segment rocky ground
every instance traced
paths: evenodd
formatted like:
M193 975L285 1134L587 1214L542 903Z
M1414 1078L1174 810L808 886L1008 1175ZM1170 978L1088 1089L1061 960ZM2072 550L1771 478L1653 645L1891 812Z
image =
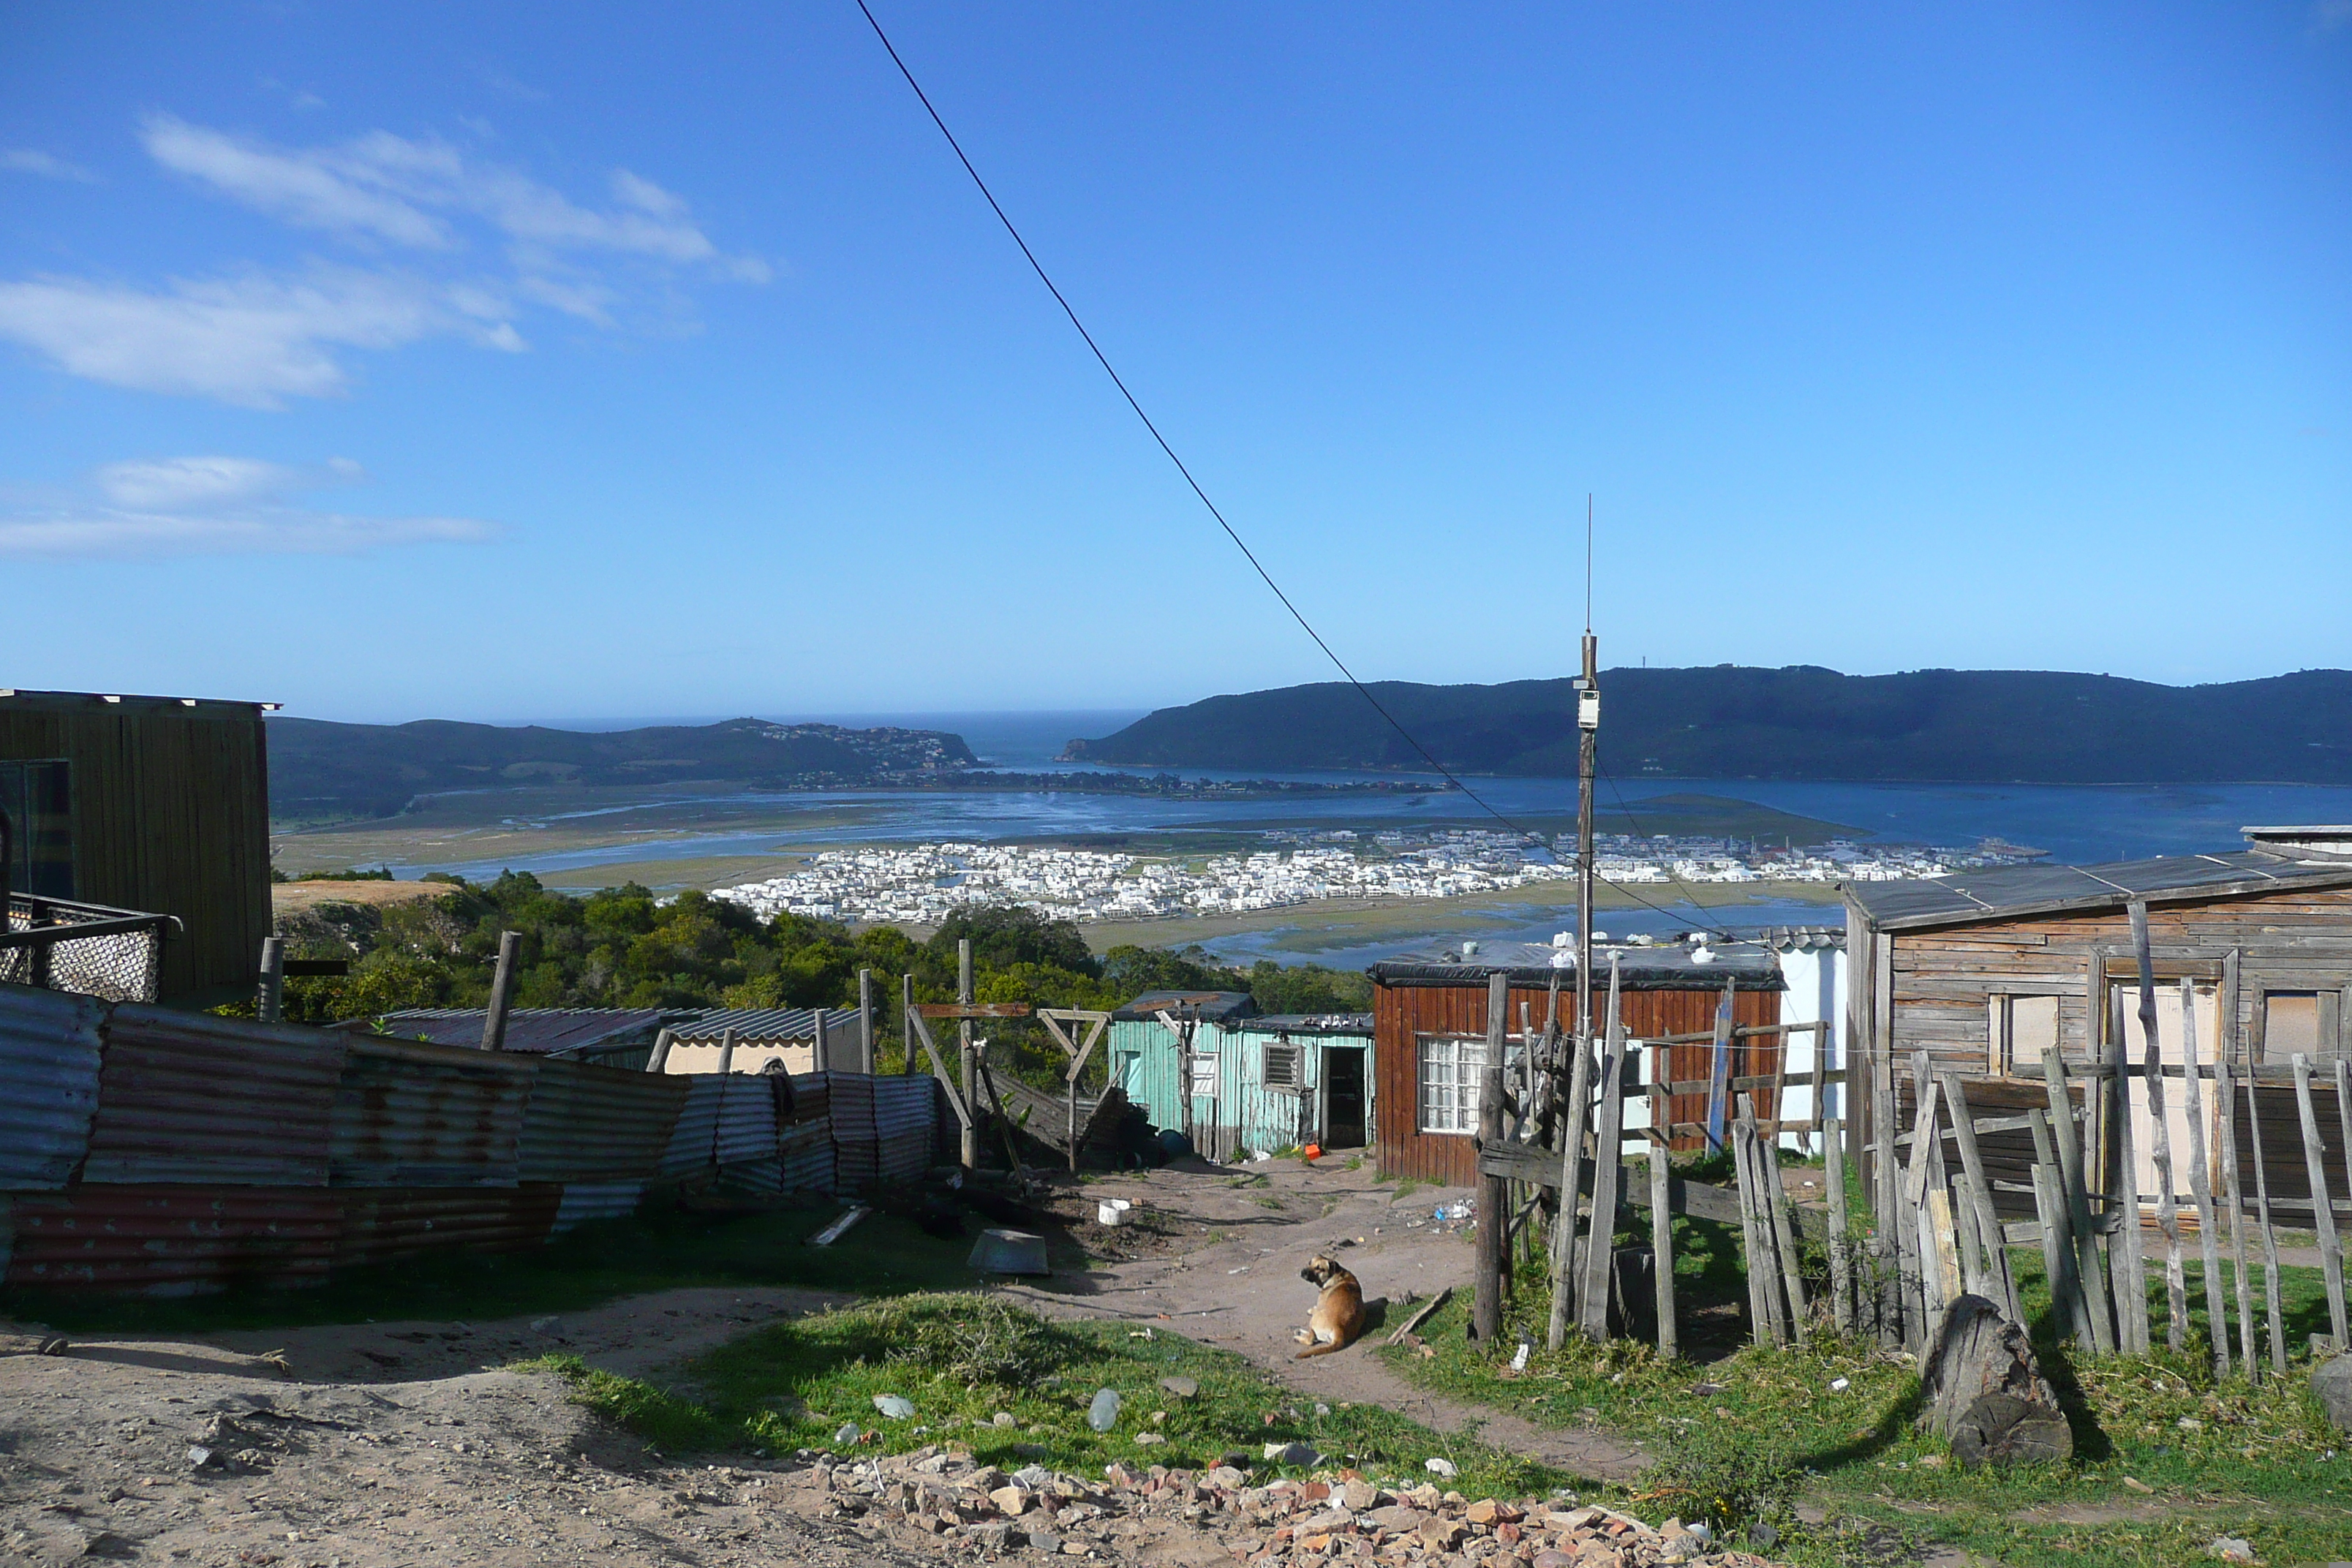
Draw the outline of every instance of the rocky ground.
M1484 1563L1486 1568L1632 1568L1706 1558L1714 1543L1556 1500L1463 1499L1430 1486L1395 1496L1340 1471L1319 1482L1259 1487L1239 1468L1083 1478L997 1474L948 1450L889 1460L824 1456L719 1467L664 1457L573 1405L562 1380L512 1365L559 1349L614 1373L676 1382L683 1361L761 1324L844 1301L838 1293L782 1289L686 1289L629 1299L561 1317L481 1323L391 1321L163 1340L100 1336L57 1355L0 1353L0 1561L47 1564L92 1559L244 1568L379 1568L438 1563L745 1565L785 1561L852 1568L998 1557L1040 1563L1055 1555L1166 1568L1249 1561L1289 1565ZM1145 1319L1241 1352L1316 1398L1380 1402L1450 1430L1467 1426L1587 1475L1630 1470L1642 1456L1602 1432L1556 1434L1421 1394L1361 1350L1297 1363L1290 1337L1315 1297L1297 1270L1317 1250L1346 1258L1375 1302L1400 1304L1467 1278L1461 1224L1433 1216L1454 1194L1393 1194L1361 1173L1281 1165L1249 1172L1159 1173L1080 1189L1134 1196L1152 1217L1096 1263L1010 1292L1054 1312Z

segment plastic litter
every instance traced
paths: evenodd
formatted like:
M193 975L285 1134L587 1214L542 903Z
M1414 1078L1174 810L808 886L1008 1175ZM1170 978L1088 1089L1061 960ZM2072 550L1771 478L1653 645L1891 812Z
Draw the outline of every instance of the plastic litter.
M1087 1418L1089 1427L1097 1432L1108 1432L1114 1428L1118 1421L1121 1405L1120 1394L1115 1390L1106 1387L1096 1394L1089 1406Z
M1457 1468L1451 1460L1439 1457L1432 1457L1424 1460L1424 1468L1429 1473L1450 1479L1458 1474Z
M901 1396L894 1394L877 1394L873 1397L872 1404L885 1417L895 1420L902 1420L910 1418L916 1414L914 1405L908 1400Z

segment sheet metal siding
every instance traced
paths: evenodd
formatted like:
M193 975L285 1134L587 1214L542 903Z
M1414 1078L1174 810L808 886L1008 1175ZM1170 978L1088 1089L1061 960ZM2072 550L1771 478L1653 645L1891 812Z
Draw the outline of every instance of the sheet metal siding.
M778 1164L778 1184L782 1191L834 1194L845 1190L837 1178L837 1152L829 1121L811 1121L795 1125L782 1134Z
M135 698L110 704L98 698L29 693L0 699L0 759L64 758L70 761L77 899L115 907L177 916L184 930L163 944L160 993L167 997L215 987L251 988L257 976L260 943L272 929L265 727L256 705L205 702L196 709Z
M870 1192L880 1178L880 1147L875 1115L877 1079L850 1073L827 1074L828 1122L835 1158L835 1174L831 1190L847 1196Z
M0 984L0 1191L62 1188L86 1155L97 1100L100 1061L100 1026L108 1006L85 996Z
M778 1119L775 1087L770 1075L729 1074L723 1077L715 1142L716 1161L721 1167L775 1158L777 1151Z
M728 1079L713 1075L687 1079L688 1092L680 1107L669 1142L658 1167L660 1175L670 1177L685 1176L707 1170L714 1163L720 1103Z
M937 1134L937 1092L928 1078L877 1077L874 1082L874 1112L878 1149L878 1178L886 1186L918 1181L931 1161L931 1152Z
M102 1027L104 1045L98 1108L80 1181L91 1184L242 1186L324 1186L328 1184L331 1122L349 1037L334 1031L221 1018L136 1004L117 1005Z
M531 1059L428 1044L363 1037L353 1038L333 1110L329 1179L335 1185L409 1187L512 1186L519 1181L518 1146L531 1077L541 1064Z
M85 1185L59 1194L18 1194L14 1202L16 1236L5 1282L17 1289L129 1291L152 1295L187 1295L246 1286L284 1287L323 1283L335 1258L339 1222L337 1198L325 1188L270 1187L230 1188L160 1185Z
M333 1193L342 1216L333 1258L338 1268L386 1263L436 1250L514 1251L541 1244L551 1235L562 1189L551 1184L505 1187L346 1189Z
M538 1064L520 1134L519 1175L525 1182L597 1183L647 1178L658 1171L688 1089L685 1079L564 1060L546 1059Z
M1418 1126L1417 1036L1425 1033L1482 1034L1486 1026L1486 989L1477 986L1374 986L1375 1039L1371 1078L1379 1112L1376 1148L1382 1174L1453 1186L1468 1185L1475 1178L1475 1152L1470 1135L1422 1133ZM1623 993L1622 1004L1628 1036L1645 1038L1711 1028L1721 992L1717 988L1687 991L1651 990ZM1736 990L1733 1018L1738 1025L1778 1022L1779 990ZM1522 1003L1539 1029L1548 1015L1548 987L1513 988L1508 993L1511 1032L1517 1033ZM1701 1079L1711 1059L1710 1045L1667 1047L1675 1079ZM1769 1073L1779 1053L1777 1045L1754 1044L1734 1049L1734 1074ZM1675 1098L1669 1102L1674 1120L1689 1122L1704 1117L1704 1095ZM1574 992L1564 986L1560 1005L1564 1024L1573 1024ZM1676 1148L1700 1142L1683 1138Z
M646 1183L641 1181L597 1183L573 1183L564 1184L556 1215L551 1224L551 1234L561 1234L590 1221L629 1217L634 1215L642 1198Z

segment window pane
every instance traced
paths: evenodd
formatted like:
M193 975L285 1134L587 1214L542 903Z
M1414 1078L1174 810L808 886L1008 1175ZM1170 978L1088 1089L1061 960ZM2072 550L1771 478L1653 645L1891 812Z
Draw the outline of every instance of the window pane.
M2019 995L2011 1000L2011 1062L2021 1064L2039 1064L2042 1051L2059 1046L2059 998L2055 996Z
M2321 1055L2319 1002L2316 993L2291 994L2271 993L2265 999L2263 1054L2267 1061L2283 1064L2298 1053L2315 1058Z

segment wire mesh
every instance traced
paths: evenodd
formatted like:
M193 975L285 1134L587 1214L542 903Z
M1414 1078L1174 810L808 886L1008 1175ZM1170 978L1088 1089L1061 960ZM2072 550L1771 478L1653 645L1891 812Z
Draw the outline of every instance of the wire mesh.
M5 913L5 932L0 935L0 982L75 993L111 1001L151 1002L157 1000L163 930L171 918L17 894L11 895ZM27 942L23 933L102 923L110 928L80 938L69 935ZM131 929L121 929L126 920L146 922Z

